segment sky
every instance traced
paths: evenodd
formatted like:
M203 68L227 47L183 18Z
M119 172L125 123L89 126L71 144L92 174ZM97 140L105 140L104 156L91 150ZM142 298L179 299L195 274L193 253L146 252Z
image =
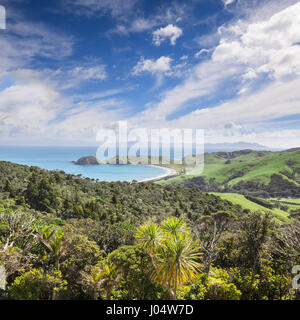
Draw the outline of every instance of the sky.
M6 12L6 29L0 29L0 145L96 145L96 134L99 129L113 128L117 122L127 120L129 128L187 128L204 129L206 143L232 143L241 141L260 144L273 148L291 148L300 146L300 0L190 0L184 1L152 0L0 0Z

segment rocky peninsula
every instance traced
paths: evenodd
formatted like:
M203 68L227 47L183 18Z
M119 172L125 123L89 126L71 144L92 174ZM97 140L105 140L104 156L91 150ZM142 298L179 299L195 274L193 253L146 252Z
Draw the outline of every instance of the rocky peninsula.
M87 156L83 157L77 160L78 161L74 161L72 162L76 165L100 165L100 164L97 159L96 157L92 156Z

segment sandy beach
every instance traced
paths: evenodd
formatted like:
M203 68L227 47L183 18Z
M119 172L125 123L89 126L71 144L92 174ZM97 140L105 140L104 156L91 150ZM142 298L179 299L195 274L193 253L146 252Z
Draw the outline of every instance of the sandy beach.
M140 180L137 182L147 182L159 180L166 177L170 177L176 175L178 175L177 174L176 170L159 166L155 165L149 165L147 166L156 167L162 169L166 172L165 173L159 176L151 178Z

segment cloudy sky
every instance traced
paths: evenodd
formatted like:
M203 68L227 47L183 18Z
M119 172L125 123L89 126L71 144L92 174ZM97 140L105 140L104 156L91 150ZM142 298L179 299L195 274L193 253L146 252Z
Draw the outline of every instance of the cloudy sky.
M0 144L51 145L96 145L96 132L100 129L114 126L115 121L127 120L131 127L148 128L204 128L207 142L214 143L245 141L258 143L271 147L300 147L300 0L189 0L185 1L147 0L0 0L6 11L6 30L0 30Z

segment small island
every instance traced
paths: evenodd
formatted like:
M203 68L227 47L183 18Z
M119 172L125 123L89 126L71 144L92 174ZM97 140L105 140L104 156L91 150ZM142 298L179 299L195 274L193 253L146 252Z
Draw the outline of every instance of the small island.
M86 156L84 157L83 157L76 161L74 161L72 162L76 165L100 165L100 164L97 159L96 157L92 156Z

